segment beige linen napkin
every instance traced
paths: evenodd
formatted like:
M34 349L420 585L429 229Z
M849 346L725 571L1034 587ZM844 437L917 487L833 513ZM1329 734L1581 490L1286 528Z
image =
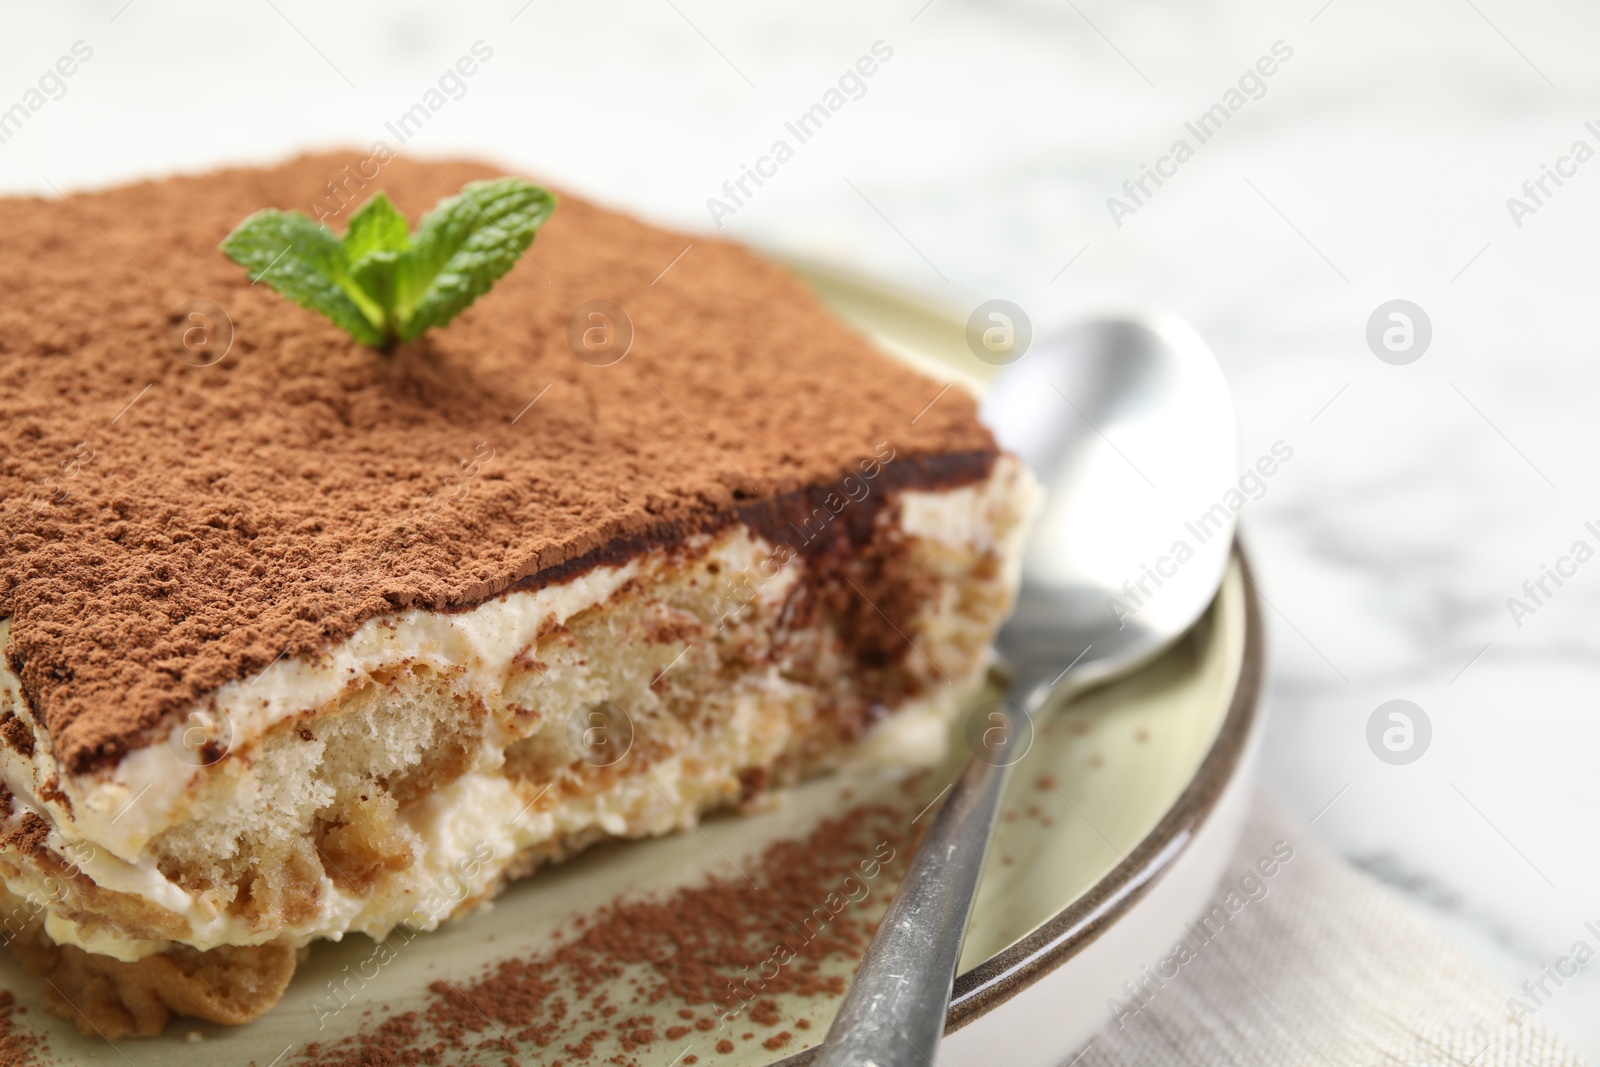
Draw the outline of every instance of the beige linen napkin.
M1286 813L1270 796L1258 793L1246 831L1215 894L1213 919L1190 927L1183 943L1149 965L1107 1010L1111 1022L1074 1061L1077 1067L1120 1065L1239 1065L1337 1067L1348 1065L1455 1065L1459 1067L1563 1067L1584 1062L1531 1019L1514 1020L1507 1001L1510 996L1394 892L1349 867L1316 840L1312 828Z

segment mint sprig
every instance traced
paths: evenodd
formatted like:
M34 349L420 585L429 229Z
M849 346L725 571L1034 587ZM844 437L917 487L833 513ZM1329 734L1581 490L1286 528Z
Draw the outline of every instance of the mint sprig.
M470 183L424 216L414 234L386 194L380 191L353 213L343 239L303 213L266 209L249 216L221 243L222 252L246 269L253 282L263 282L303 307L322 313L361 343L387 350L398 341L413 340L431 327L446 325L511 269L553 211L557 201L550 192L515 177Z

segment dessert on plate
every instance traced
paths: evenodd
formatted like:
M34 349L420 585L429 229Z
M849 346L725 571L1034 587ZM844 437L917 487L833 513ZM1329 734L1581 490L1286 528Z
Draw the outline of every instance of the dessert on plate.
M728 242L668 232L566 195L499 283L446 325L374 346L275 290L270 267L243 271L218 249L240 221L263 207L316 214L336 234L380 187L409 220L496 172L479 164L385 161L374 178L335 154L264 169L239 169L47 199L0 199L0 319L0 892L5 943L46 986L49 1006L105 1038L159 1033L173 1014L239 1024L274 1005L310 943L356 930L380 939L401 924L425 930L475 907L515 880L604 839L660 835L852 760L928 763L939 756L949 718L989 663L989 643L1011 605L1033 482L978 422L970 396L902 367L838 321L792 276Z

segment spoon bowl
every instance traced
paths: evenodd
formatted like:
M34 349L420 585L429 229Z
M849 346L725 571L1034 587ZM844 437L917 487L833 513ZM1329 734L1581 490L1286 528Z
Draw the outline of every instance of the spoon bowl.
M1033 349L997 377L979 410L1002 446L1025 461L1045 489L1044 502L1022 556L1022 583L1015 612L996 640L997 650L1030 697L1034 686L1055 681L1074 691L1120 676L1154 657L1191 626L1213 599L1227 566L1235 521L1226 495L1239 475L1233 406L1221 369L1198 334L1175 315L1149 314L1087 321Z

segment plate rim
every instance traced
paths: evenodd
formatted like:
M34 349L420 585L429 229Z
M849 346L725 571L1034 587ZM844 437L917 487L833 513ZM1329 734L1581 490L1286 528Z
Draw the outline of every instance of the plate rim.
M957 977L944 1032L946 1037L1000 1007L1075 957L1124 916L1186 855L1202 827L1212 816L1242 763L1259 718L1264 670L1264 626L1253 571L1241 541L1236 536L1232 556L1241 570L1245 619L1244 642L1239 671L1230 703L1211 745L1185 789L1158 822L1117 865L1080 896L1020 940ZM814 1061L819 1046L775 1062L773 1067L804 1067Z
M1198 833L1215 811L1242 762L1260 716L1265 656L1264 624L1254 573L1240 536L1235 537L1231 555L1241 570L1245 619L1244 644L1230 705L1205 756L1182 792L1157 823L1120 862L1080 896L1021 939L956 978L944 1033L948 1036L998 1008L1080 954L1125 915L1185 856ZM929 299L838 267L784 256L781 261L810 287L815 277L868 292L960 329L959 320ZM776 1062L773 1067L804 1067L814 1061L818 1048L813 1047Z
M946 1026L947 1035L973 1022L1078 955L1146 896L1163 875L1179 861L1216 808L1243 759L1259 715L1264 669L1264 627L1252 569L1240 540L1236 536L1232 555L1240 567L1245 617L1244 644L1232 698L1212 744L1183 791L1159 821L1117 865L1083 894L1026 936L956 978Z

